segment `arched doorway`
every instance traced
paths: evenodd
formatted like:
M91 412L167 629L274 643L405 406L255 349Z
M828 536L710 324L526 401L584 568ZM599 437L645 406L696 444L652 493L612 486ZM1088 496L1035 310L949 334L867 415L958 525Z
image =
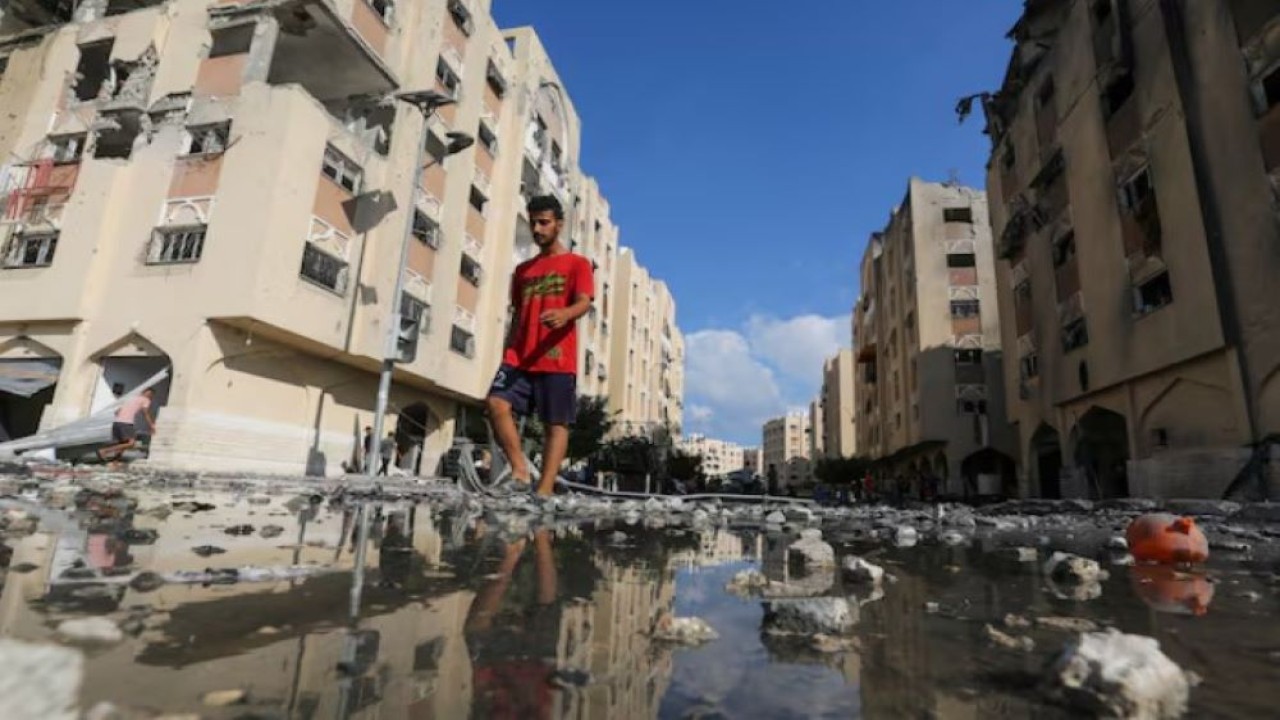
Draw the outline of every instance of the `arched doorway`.
M1055 428L1042 424L1031 439L1028 456L1032 461L1031 467L1034 471L1040 498L1061 499L1061 473L1063 458L1059 435Z
M1073 429L1071 435L1074 463L1084 475L1090 497L1097 498L1127 497L1129 493L1127 474L1127 463L1129 459L1128 429L1125 417L1118 413L1095 406L1085 413Z
M52 402L61 371L62 358L56 351L24 335L0 344L0 443L29 436L38 432L45 410Z
M398 466L417 475L421 475L421 467L426 439L432 435L439 427L440 423L424 402L417 402L403 408L399 414L396 430L396 442L400 457Z
M972 492L978 497L1011 497L1016 494L1016 474L1013 459L993 448L987 447L972 453L961 462L961 474L964 479L967 493Z

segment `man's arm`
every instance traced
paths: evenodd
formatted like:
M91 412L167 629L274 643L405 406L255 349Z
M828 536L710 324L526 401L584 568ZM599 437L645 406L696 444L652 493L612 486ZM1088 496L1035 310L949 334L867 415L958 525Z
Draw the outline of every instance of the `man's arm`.
M143 410L143 415L147 422L150 429L150 433L153 435L156 433L154 421L149 409L149 408Z
M561 309L548 310L542 313L541 318L542 322L554 329L562 328L575 322L589 311L592 304L592 298L586 294L578 294L573 304Z

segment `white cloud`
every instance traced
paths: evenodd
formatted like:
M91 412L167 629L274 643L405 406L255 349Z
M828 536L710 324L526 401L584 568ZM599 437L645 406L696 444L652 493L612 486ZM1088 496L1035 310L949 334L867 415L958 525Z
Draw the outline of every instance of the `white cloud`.
M751 445L759 445L761 428L765 420L785 413L792 408L806 408L820 386L822 361L847 344L848 317L799 316L787 319L757 315L751 317L742 329L712 329L692 333L686 339L686 430Z
M842 347L848 347L851 336L849 316L825 317L814 315L802 315L787 319L754 315L747 322L747 336L753 350L784 374L798 380L821 374L822 361L833 355Z

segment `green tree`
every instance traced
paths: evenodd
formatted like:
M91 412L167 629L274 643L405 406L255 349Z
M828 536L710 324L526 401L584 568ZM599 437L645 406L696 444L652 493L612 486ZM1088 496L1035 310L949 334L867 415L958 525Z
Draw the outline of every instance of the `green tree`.
M840 485L853 483L861 479L870 467L870 461L865 458L853 456L855 457L831 458L822 458L816 464L814 470L815 476L824 483L832 485Z
M567 455L571 463L586 459L598 454L604 444L604 440L614 427L616 413L609 413L607 396L595 397L588 396L579 398L575 423L570 436Z
M668 459L667 470L670 477L683 481L699 481L704 479L702 456L678 450L674 450Z

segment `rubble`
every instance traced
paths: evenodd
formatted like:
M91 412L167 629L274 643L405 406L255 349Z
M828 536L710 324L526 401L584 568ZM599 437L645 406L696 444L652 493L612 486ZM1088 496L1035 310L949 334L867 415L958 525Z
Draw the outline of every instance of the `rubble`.
M1186 712L1190 689L1188 678L1178 666L1160 651L1159 644L1154 638L1126 634L1113 629L1105 632L1089 632L1068 643L1047 671L1045 682L1050 697L1073 708L1097 716L1156 720L1181 717Z
M83 656L80 651L54 645L29 643L13 639L0 637L0 718L39 718L43 720L73 720L79 716L77 706L83 674Z
M866 583L878 585L884 577L885 573L883 568L856 556L846 556L842 562L842 569L844 577L851 582L860 583Z
M1006 633L989 624L984 626L984 631L989 641L996 645L1007 649L1020 650L1027 652L1033 651L1035 647L1035 643L1032 638L1025 636L1016 637Z
M228 690L214 691L206 693L202 699L202 703L207 706L214 707L227 707L244 703L247 698L247 694L244 690L238 689L230 689Z
M1084 585L1095 584L1109 576L1096 561L1067 553L1055 552L1046 562L1043 567L1043 574L1058 582Z
M720 635L701 618L693 617L678 617L666 615L658 623L653 633L653 638L657 640L677 643L682 645L697 646L718 639Z
M766 631L776 633L811 635L819 634L842 635L851 631L858 621L857 604L852 605L844 598L827 597L823 598L772 600L765 602L764 627Z
M790 545L787 553L788 561L807 570L835 567L835 557L834 550L831 545L821 540L821 536L819 532L817 538L812 535L804 537Z
M110 620L104 617L89 617L85 618L68 619L59 624L56 631L59 636L71 642L86 644L113 644L124 640L124 634L120 627Z

